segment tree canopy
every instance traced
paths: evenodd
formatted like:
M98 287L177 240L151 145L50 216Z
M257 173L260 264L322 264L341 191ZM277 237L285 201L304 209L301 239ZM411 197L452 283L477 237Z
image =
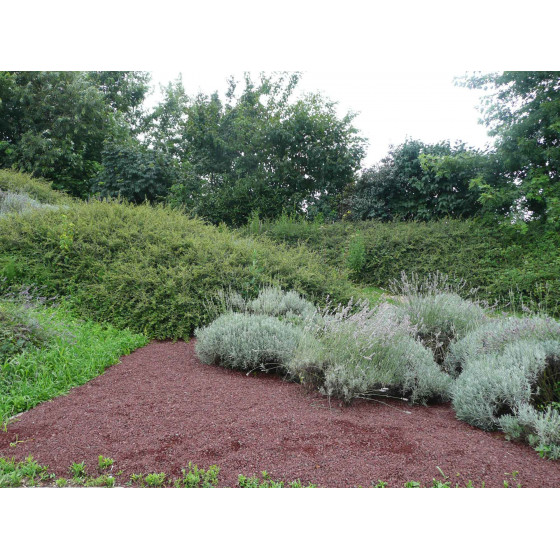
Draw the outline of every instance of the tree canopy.
M482 154L459 143L453 146L448 141L435 144L426 144L418 140L407 140L403 144L391 148L388 154L378 165L364 171L357 181L350 203L350 217L357 220L370 219L389 221L397 218L407 220L426 220L443 218L448 216L465 218L475 216L480 209L478 189L470 183L479 173Z
M180 92L169 90L165 102L155 110L165 116L165 122L170 122L174 131L173 151L182 161L185 180L183 186L173 190L173 200L214 222L237 224L245 223L251 213L256 212L267 218L277 217L285 210L301 214L320 203L325 211L336 213L365 153L365 143L352 124L354 114L348 114L341 118L337 115L336 104L315 93L293 101L291 97L300 75L282 73L271 76L261 75L257 84L246 74L242 91L236 95L239 84L230 78L228 91L223 101L217 93L210 95L200 94L188 102L176 103ZM168 108L175 107L175 117L169 117ZM154 143L162 142L156 137Z
M131 124L147 91L146 87L148 76L144 73L126 72L0 72L0 166L17 168L52 180L55 185L77 195L87 195L89 181L100 171L105 141L120 142L131 135Z
M225 95L204 93L188 96L180 78L162 88L162 100L150 109L145 102L150 89L150 75L145 72L119 71L91 71L87 72L0 72L0 167L12 167L52 180L55 186L81 198L96 194L125 197L135 202L165 200L211 222L241 225L254 213L271 220L285 212L310 217L320 214L327 219L429 220L447 217L465 218L481 216L506 223L522 224L536 220L560 228L560 72L508 72L472 76L457 80L457 84L486 91L482 118L495 138L494 149L480 150L447 141L432 144L410 139L392 149L380 163L368 169L360 170L367 143L353 124L355 113L340 115L336 104L319 93L295 96L301 73L246 74L240 82L230 77Z
M471 88L481 89L490 92L484 99L483 122L490 128L490 134L496 138L496 156L503 168L503 180L495 184L482 181L483 193L482 201L489 209L508 205L508 215L516 214L526 219L539 219L557 227L560 223L560 71L538 71L534 72L506 72L482 75L475 75L459 80L458 84Z

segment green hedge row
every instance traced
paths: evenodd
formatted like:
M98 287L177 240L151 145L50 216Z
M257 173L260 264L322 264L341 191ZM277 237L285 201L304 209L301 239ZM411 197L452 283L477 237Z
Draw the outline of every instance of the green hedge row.
M430 222L397 222L387 223L373 222L321 224L284 219L274 223L251 224L244 232L263 235L275 241L293 245L304 244L323 255L324 260L331 265L353 269L351 278L364 285L386 288L391 280L399 276L402 270L424 275L438 271L465 279L470 287L478 287L480 296L491 301L498 300L502 303L510 300L510 289L517 295L519 306L521 297L527 303L531 299L552 314L560 313L560 235L531 223L526 234L513 230L493 228L472 220L446 220ZM356 253L362 246L363 260Z
M227 229L207 225L166 207L93 201L88 203L72 202L57 210L38 210L19 215L10 214L0 218L0 277L5 277L10 285L34 284L42 286L45 293L70 296L70 302L81 314L99 321L107 321L120 328L126 327L159 339L188 337L206 318L205 303L220 289L229 287L246 295L255 296L262 285L273 284L298 291L315 301L321 301L329 294L335 300L341 301L350 298L354 289L345 272L328 266L317 256L304 247L287 248L265 239L248 238Z

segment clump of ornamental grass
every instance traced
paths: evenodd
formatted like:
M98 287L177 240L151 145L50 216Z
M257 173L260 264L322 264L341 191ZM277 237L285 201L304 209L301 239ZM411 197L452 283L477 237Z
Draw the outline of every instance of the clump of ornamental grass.
M422 343L433 352L434 358L438 364L442 364L445 360L450 344L483 324L488 320L486 312L487 306L485 302L475 301L461 297L458 293L476 294L474 290L468 290L463 280L451 279L446 275L437 272L421 280L413 273L410 278L403 271L400 280L391 282L391 291L400 296L402 301L401 312L407 316L412 324L417 328L417 334Z
M233 312L228 312L218 318L206 327L197 329L194 334L197 338L196 351L199 358L203 363L220 365L234 369L249 371L260 369L264 371L273 370L282 370L284 366L290 359L297 345L302 332L300 328L290 323L272 316Z
M302 336L288 367L290 374L301 382L314 386L330 397L336 397L348 402L355 398L365 398L377 395L396 396L423 403L432 400L448 400L450 378L438 368L430 352L416 338L416 327L393 306L384 303L372 309L367 302L359 302L355 305L351 302L345 306L328 307L305 322Z
M553 340L542 341L527 339L507 343L500 352L483 353L477 358L467 360L461 374L453 384L452 393L452 402L458 418L474 426L487 430L503 429L510 437L525 439L535 447L548 447L551 455L560 456L560 419L556 404L560 399L560 342Z
M528 341L543 342L548 340L560 342L560 323L552 318L545 316L533 315L522 317L502 317L489 320L450 345L448 355L445 362L446 369L453 376L458 376L469 361L475 360L483 355L494 354L501 354L508 344L518 341Z

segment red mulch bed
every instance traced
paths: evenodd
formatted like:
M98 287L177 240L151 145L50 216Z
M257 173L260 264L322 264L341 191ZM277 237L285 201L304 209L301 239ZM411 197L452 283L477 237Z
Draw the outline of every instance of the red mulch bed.
M330 487L368 486L379 479L400 487L411 479L428 485L434 477L439 478L438 466L454 481L463 484L470 479L477 485L500 486L512 471L519 471L518 480L524 487L560 487L560 463L542 459L529 446L505 441L502 434L483 432L455 419L453 410L447 405L425 407L390 401L391 406L374 402L360 401L343 408L316 394L309 394L300 386L269 375L250 376L218 367L203 365L197 360L192 342L154 342L123 358L120 364L110 367L105 374L64 396L40 405L18 417L0 436L0 456L22 460L29 455L61 476L68 476L69 464L85 460L93 474L100 454L115 459L116 469L123 469L124 474L162 472L175 476L191 461L201 467L217 464L220 468L220 484L235 487L238 474L252 475L266 469L274 479L295 480ZM11 447L16 438L23 442Z

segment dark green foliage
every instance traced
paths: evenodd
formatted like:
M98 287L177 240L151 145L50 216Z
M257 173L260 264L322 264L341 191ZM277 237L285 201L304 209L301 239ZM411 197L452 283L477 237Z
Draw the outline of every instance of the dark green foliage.
M118 127L109 106L96 86L88 81L85 73L75 72L1 72L0 80L0 166L17 168L56 181L57 185L76 194L84 192L88 179L96 173L101 160L101 153L105 139L117 133Z
M364 142L352 125L353 114L338 118L335 104L315 94L296 101L289 101L299 78L299 74L270 76L261 75L260 82L256 84L246 74L244 88L239 97L235 96L236 83L232 81L224 103L216 93L210 96L200 94L190 102L172 88L161 110L166 123L171 123L171 142L165 142L181 160L185 176L182 186L172 190L171 201L215 223L244 224L254 210L268 218L278 217L286 208L302 214L306 206L320 205L323 211L338 213L346 189L351 185L364 153ZM161 139L156 137L153 143L162 145ZM180 142L172 141L178 135Z
M478 152L469 149L463 144L458 144L452 147L448 141L430 145L417 140L408 140L399 146L391 148L389 153L378 166L365 170L358 180L351 199L349 216L354 220L373 219L388 221L398 218L408 220L433 220L449 216L466 218L475 215L481 207L478 201L479 193L476 187L471 187L471 181L476 175L477 168L448 166L444 169L436 169L431 164L432 158L452 157L479 156Z
M554 227L560 225L560 71L509 71L500 73L473 76L462 80L460 84L471 88L490 89L490 94L486 97L484 107L484 122L490 129L490 134L496 137L496 156L502 163L507 182L498 185L482 183L484 196L482 200L491 211L497 205L506 203L509 211L523 219L539 218Z
M178 178L178 173L170 157L133 143L117 145L112 144L105 147L102 156L102 170L91 182L91 191L95 194L99 193L103 196L120 197L133 202L153 201L164 198L168 193L170 188Z
M138 128L141 124L141 120L143 115L142 106L144 100L149 91L150 74L148 72L132 71L92 71L87 73L87 77L103 94L106 101L112 108L115 113L121 115L130 126L134 129Z
M0 222L0 277L4 276L6 266L12 273L11 283L44 285L50 294L70 295L73 306L83 314L95 319L110 322L120 328L127 327L155 338L188 338L206 319L205 302L221 289L231 288L245 296L256 296L261 286L273 284L297 291L317 301L329 294L337 301L350 297L353 289L344 272L325 266L323 261L304 247L287 249L267 240L248 239L225 228L217 228L189 218L179 211L161 207L92 201L88 203L73 203L63 212L40 212L23 215L7 215Z
M400 277L401 271L413 272L422 277L437 271L466 280L469 287L480 287L478 296L491 302L497 299L503 304L511 301L510 291L514 292L518 306L537 304L550 314L560 314L560 240L556 234L536 223L530 224L525 234L513 228L498 228L472 220L455 220L451 219L428 222L402 222L382 223L373 221L356 224L341 222L333 224L319 224L300 221L259 222L258 231L271 239L293 245L303 243L323 256L325 262L333 266L345 267L353 234L359 229L365 245L365 264L355 279L365 285L387 288L392 279Z
M147 77L144 73L128 72L0 72L0 167L11 167L53 180L57 187L83 197L87 194L89 181L100 170L102 150L106 141L122 142L134 134L133 126L139 117L139 107L147 90Z

